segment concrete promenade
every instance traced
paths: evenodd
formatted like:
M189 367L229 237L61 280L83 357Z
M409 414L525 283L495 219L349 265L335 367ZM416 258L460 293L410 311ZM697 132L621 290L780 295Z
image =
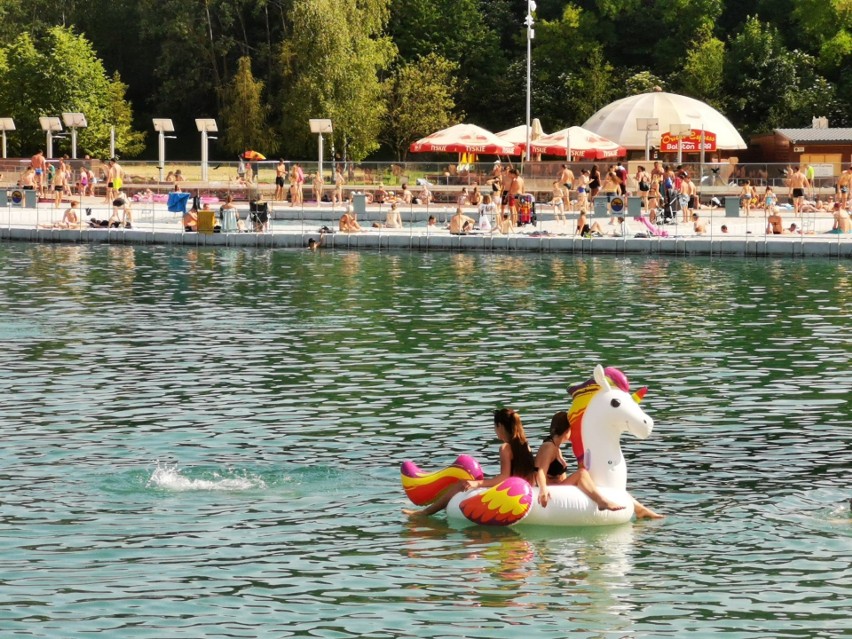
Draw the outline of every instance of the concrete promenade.
M577 214L568 214L568 222L554 221L551 206L538 204L538 225L522 227L512 234L478 233L462 236L449 234L444 226L456 208L444 205L400 208L403 221L403 229L372 228L372 222L384 220L388 206L370 205L359 220L365 232L325 234L323 242L326 249L511 252L515 251L582 254L633 254L700 256L802 257L852 258L852 235L827 234L833 225L830 213L810 213L798 218L792 217L792 211L780 211L786 228L792 223L810 232L806 234L767 235L764 211L753 211L751 217L726 217L723 209L702 209L698 212L707 224L708 234L696 236L691 223L662 225L669 237L610 237L609 217L590 217L590 222L598 221L604 229L604 237L584 238L574 235ZM181 215L167 211L164 204L142 202L132 203L134 223L132 229L51 229L38 227L61 220L67 202L58 207L42 202L36 208L8 207L0 209L0 240L48 243L55 242L228 247L303 248L310 238L319 239L322 225L335 230L342 208L308 203L303 207L292 207L282 202L269 203L273 219L269 231L261 233L187 233L182 230ZM79 209L85 224L87 207L97 219L108 219L112 209L99 198L82 198ZM641 223L628 219L632 234L646 230ZM426 219L433 214L439 223L427 228ZM466 207L465 214L476 219L475 207ZM242 205L239 211L244 220L248 214L248 206ZM724 223L729 231L723 234L720 229ZM210 206L217 211L218 203Z

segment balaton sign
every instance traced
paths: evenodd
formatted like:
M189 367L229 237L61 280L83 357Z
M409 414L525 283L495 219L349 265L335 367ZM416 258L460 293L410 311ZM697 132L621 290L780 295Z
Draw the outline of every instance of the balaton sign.
M679 148L684 153L693 153L701 151L702 131L697 129L691 129L689 133L682 136L680 140L680 148L678 145L678 136L669 132L663 133L661 137L660 152L678 152ZM704 141L703 150L706 152L715 152L717 149L716 134L709 131L704 131Z

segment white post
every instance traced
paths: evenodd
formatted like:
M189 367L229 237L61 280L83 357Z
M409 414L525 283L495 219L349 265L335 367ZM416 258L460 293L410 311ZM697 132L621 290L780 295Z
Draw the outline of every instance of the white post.
M112 158L116 156L115 149L115 126L110 126L110 157Z
M47 158L53 158L53 138L52 131L48 130L46 132L46 150Z
M2 132L2 156L5 160L7 157L7 144L6 131L5 128Z
M206 182L208 178L208 141L207 130L203 129L201 132L201 181Z
M572 152L570 134L570 129L566 133L566 161L570 166Z
M323 171L323 135L321 132L318 136L318 174L322 179Z
M645 161L648 162L650 161L650 129L646 127L645 134Z
M526 80L526 143L525 158L528 163L531 159L531 150L530 146L531 140L531 47L531 41L534 37L532 12L536 10L536 3L532 0L527 0L527 15L525 21L527 28L527 57Z
M163 180L163 176L165 157L165 133L161 130L158 136L158 154L159 164L158 169L159 175L158 179L161 183Z
M699 189L698 195L700 195L700 190L702 186L703 170L705 162L705 134L703 122L701 122L700 148L699 163L699 176L697 188Z
M678 165L682 164L682 133L678 133Z
M72 155L72 159L77 159L77 132L76 127L72 127L71 130Z

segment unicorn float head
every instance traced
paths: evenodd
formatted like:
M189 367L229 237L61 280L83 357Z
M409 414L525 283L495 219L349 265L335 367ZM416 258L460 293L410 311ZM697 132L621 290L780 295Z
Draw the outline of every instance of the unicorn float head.
M571 426L571 442L573 451L578 463L585 467L598 487L626 490L626 464L620 446L620 434L627 432L640 439L647 439L653 430L654 420L642 410L638 403L648 390L644 387L631 395L627 378L619 369L597 365L594 370L593 379L568 388L573 400L568 415Z

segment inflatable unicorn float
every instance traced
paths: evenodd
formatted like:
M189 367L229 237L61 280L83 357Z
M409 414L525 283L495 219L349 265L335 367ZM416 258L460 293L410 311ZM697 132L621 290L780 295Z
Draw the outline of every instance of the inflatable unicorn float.
M447 507L448 518L459 523L499 526L510 526L515 524L553 526L592 526L622 524L634 516L634 502L626 489L627 469L620 445L620 435L627 431L641 440L649 437L655 423L640 407L639 402L648 390L644 387L631 395L626 377L619 369L597 365L592 380L571 387L572 405L568 412L571 429L570 439L574 454L587 469L601 494L609 500L625 508L618 510L599 510L597 505L575 485L548 485L550 500L545 508L538 504L538 489L520 477L511 477L492 487L460 492L452 497ZM411 501L418 505L430 504L441 497L455 482L482 479L483 474L477 460L463 454L450 466L434 473L423 472L411 461L402 462L401 473L403 488Z

